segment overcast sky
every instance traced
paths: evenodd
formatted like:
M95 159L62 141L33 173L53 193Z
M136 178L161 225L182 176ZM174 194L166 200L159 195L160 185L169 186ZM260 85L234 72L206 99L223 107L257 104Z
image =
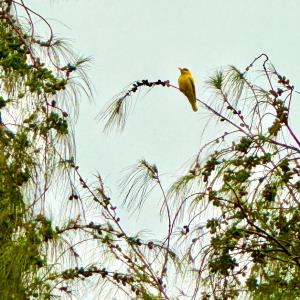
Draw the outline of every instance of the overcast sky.
M178 71L177 67L187 67L193 72L198 98L205 99L204 82L217 68L232 64L241 69L245 68L251 60L262 52L266 52L279 71L289 77L295 86L299 86L299 74L300 2L291 0L287 1L239 0L170 0L166 1L132 0L27 0L28 5L48 19L53 26L55 34L68 40L80 55L93 57L93 62L89 74L94 90L94 103L89 103L86 98L81 99L79 120L76 129L78 161L82 172L92 180L96 170L100 172L110 193L116 201L118 195L117 184L122 175L122 170L145 157L150 163L156 163L160 172L168 182L181 174L199 148L219 130L214 124L207 128L202 138L202 131L208 119L208 114L200 107L197 113L193 112L185 97L175 89L167 88L155 88L144 97L140 96L123 134L102 134L102 124L95 120L96 116L112 97L133 81L141 79L158 80L168 80L177 85ZM127 223L129 229L136 229L136 224L142 224L146 227L153 226L152 212L160 210L155 201L147 206L147 212L140 223L135 223L135 219Z

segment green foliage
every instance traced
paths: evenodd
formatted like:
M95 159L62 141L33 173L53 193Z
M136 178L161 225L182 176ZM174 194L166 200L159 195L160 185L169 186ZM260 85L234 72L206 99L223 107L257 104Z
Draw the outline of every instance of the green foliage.
M67 45L61 40L55 39L49 23L41 16L26 6L25 1L4 1L1 5L0 19L0 167L0 299L50 299L76 297L84 297L87 288L81 283L88 280L95 283L95 294L103 295L114 291L114 295L137 297L139 299L164 299L163 274L158 274L150 261L158 257L174 266L179 264L176 254L164 243L148 241L139 234L128 236L121 225L117 210L106 193L100 175L97 176L98 181L91 185L82 177L76 164L73 131L74 120L77 112L77 105L74 101L83 90L90 97L89 81L85 73L85 66L90 59L75 56ZM158 184L158 172L155 165L150 165L144 159L136 171L140 176L140 183L150 182L148 188L137 189L143 196L151 188ZM39 23L48 26L49 36L39 35ZM151 82L134 83L133 92L142 84L150 86ZM97 216L97 222L91 221L90 211ZM159 81L152 84L165 86L166 83ZM93 252L93 256L86 255Z
M0 299L46 299L51 296L53 285L45 280L45 276L50 270L48 251L49 244L56 242L58 235L52 225L52 221L45 216L43 206L44 196L48 189L52 175L50 170L64 152L65 145L58 141L59 136L68 136L70 124L67 119L68 115L61 107L57 107L53 98L56 94L65 90L67 85L71 85L68 76L53 64L55 58L48 56L45 61L41 62L43 44L33 36L29 36L26 29L22 27L18 21L18 11L12 9L12 1L5 1L1 4L0 27L0 78L1 84L0 111L1 115L0 134L0 257ZM54 46L50 43L47 50L49 54ZM28 9L22 2L19 9ZM67 141L67 147L72 145ZM66 139L71 140L70 136Z
M77 58L63 41L55 39L49 24L43 17L28 9L21 0L13 10L13 1L4 1L1 5L0 24L0 214L0 299L49 299L74 296L83 297L85 291L82 282L96 282L95 293L102 295L112 291L120 298L157 300L162 299L298 299L300 294L300 219L299 215L300 167L298 162L300 143L289 122L291 100L298 94L285 76L281 76L270 63L265 53L258 57L243 72L232 66L211 75L207 83L213 94L213 103L199 101L203 109L226 126L227 131L202 147L190 169L166 191L155 163L150 165L145 159L139 161L122 183L124 202L129 209L141 209L153 190L160 191L162 201L160 212L167 224L166 235L160 241L148 240L142 233L128 234L122 226L117 208L106 192L100 175L96 176L97 182L91 185L83 178L76 163L72 131L77 109L72 96L81 93L76 87L81 87L88 95L90 91L84 68L89 59ZM129 112L128 99L142 87L174 87L167 81L154 81L143 80L135 82L115 98L101 116L107 120L106 129L116 128L123 129ZM252 79L252 68L261 58L265 58L260 68L263 75L258 82ZM41 20L49 29L49 36L39 37L37 25ZM21 24L18 9L27 12L28 28ZM73 74L77 74L81 79L79 84ZM53 216L59 209L59 217ZM210 146L207 156L204 151ZM94 216L86 215L92 211ZM53 206L55 210L47 212Z
M226 123L226 132L203 146L191 168L173 184L167 193L161 188L163 198L162 211L169 220L168 243L183 253L181 267L187 271L178 276L183 282L181 293L191 299L300 299L300 283L299 279L300 259L299 237L300 177L299 152L300 142L289 123L291 101L298 93L285 76L278 74L266 55L262 54L253 61L243 72L232 66L225 70L219 70L206 81L213 94L211 103L198 100L212 116ZM144 203L146 193L140 193L141 187L138 174L133 172L127 185L128 193L132 203ZM259 86L252 78L252 67L264 57L261 69L264 78L259 80ZM161 179L156 173L155 180L162 187ZM163 274L169 281L172 277L172 272ZM179 228L179 232L172 231L175 225ZM205 149L209 149L208 155L204 157ZM126 91L122 100L126 102ZM119 115L115 111L114 119Z

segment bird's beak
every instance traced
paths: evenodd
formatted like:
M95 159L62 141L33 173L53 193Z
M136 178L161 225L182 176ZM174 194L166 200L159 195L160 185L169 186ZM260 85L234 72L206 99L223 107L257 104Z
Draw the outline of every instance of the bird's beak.
M182 72L182 68L178 67L179 71Z

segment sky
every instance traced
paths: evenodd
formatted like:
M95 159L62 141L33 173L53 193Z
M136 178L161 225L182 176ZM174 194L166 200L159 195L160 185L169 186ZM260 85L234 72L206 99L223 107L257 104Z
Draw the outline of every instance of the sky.
M158 87L147 93L144 89L135 100L134 108L129 117L125 130L121 133L103 134L103 125L96 117L113 97L135 80L147 79L152 80L163 79L177 85L178 67L189 67L196 82L197 97L205 101L206 94L205 81L218 68L233 65L242 70L257 56L263 52L267 53L272 62L280 72L287 75L296 87L300 78L298 70L300 62L299 49L300 33L299 29L300 15L300 1L222 0L168 0L155 1L137 0L120 1L114 0L26 0L27 5L42 15L50 22L56 35L67 40L79 55L91 57L92 61L88 74L93 87L94 99L91 103L85 96L80 100L80 110L78 122L76 126L77 158L82 173L91 180L98 171L102 175L106 188L118 206L122 203L119 193L119 181L125 174L123 170L144 158L151 163L155 163L167 186L173 180L187 169L198 149L207 141L222 132L214 122L206 127L209 115L201 106L196 114L191 109L184 95L175 89ZM121 209L121 216L129 230L135 231L142 226L149 229L153 228L153 215L157 223L158 204L161 199L158 195L146 207L139 220L135 217L129 220L125 209ZM292 115L295 121L295 128L300 128L297 122L297 118Z

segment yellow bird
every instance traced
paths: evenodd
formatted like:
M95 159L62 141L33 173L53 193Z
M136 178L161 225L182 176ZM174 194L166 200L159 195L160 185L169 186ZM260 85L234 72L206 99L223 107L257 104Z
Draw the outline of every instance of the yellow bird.
M194 81L192 76L190 72L187 68L179 68L181 74L178 79L179 90L187 97L192 107L193 111L197 112L196 111L198 110L196 102L196 94Z

